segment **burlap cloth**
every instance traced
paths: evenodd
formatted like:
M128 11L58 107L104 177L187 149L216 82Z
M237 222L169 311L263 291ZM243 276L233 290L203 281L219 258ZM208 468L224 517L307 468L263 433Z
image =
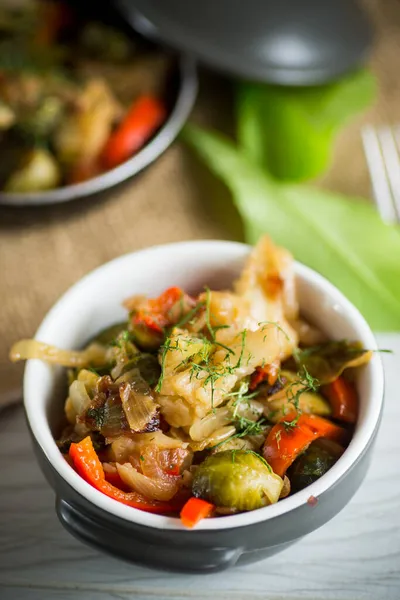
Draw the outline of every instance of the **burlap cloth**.
M7 358L10 345L19 338L31 336L52 304L71 285L95 267L121 254L155 244L201 238L241 239L240 219L230 204L228 194L189 154L183 144L176 142L157 162L140 175L119 187L97 197L57 206L18 209L0 208L0 400L10 394L19 395L21 367L10 365ZM370 63L379 80L379 96L374 106L344 130L337 141L332 167L319 184L345 193L370 195L370 185L360 139L360 127L362 123L400 122L400 3L396 0L365 0L366 5L372 16L376 29L376 42ZM226 129L232 127L232 91L229 81L208 72L201 72L201 93L193 115L195 121Z

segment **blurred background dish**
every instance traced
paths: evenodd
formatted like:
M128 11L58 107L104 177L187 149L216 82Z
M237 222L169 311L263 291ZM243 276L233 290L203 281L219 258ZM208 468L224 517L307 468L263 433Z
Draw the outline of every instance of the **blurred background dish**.
M99 10L94 18L70 3L35 1L7 5L0 7L0 148L3 158L0 170L0 203L13 205L61 202L103 190L137 173L158 157L174 139L189 115L196 96L197 84L194 61L187 57L180 57L145 40L123 24L115 13Z
M354 0L281 0L247 0L246 4L238 0L192 0L188 2L174 0L117 0L116 4L129 22L145 35L168 42L171 46L190 53L205 63L221 71L242 78L283 85L314 85L328 82L363 64L372 40L370 25L364 13Z

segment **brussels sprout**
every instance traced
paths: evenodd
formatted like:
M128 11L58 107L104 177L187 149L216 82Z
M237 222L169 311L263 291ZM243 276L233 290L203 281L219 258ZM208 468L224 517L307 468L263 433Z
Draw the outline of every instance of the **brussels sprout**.
M44 149L33 149L24 156L22 163L11 174L5 184L4 189L6 192L19 193L44 191L50 189L55 188L61 183L61 173L57 162L50 152Z
M278 501L283 485L282 479L274 473L266 461L255 452L243 450L228 450L209 456L197 469L193 478L192 489L193 495L209 501L218 506L230 507L242 511L254 510Z
M343 452L343 448L338 444L328 440L322 439L314 441L305 452L297 458L287 473L290 480L292 492L296 492L306 487L318 479L328 471L336 462Z
M318 380L320 385L329 383L335 380L347 368L360 366L368 362L371 358L372 352L363 348L361 342L349 342L345 340L339 341L332 341L316 346L305 349L299 353L296 360L298 364L304 366L310 375Z
M158 349L164 340L164 334L154 329L148 327L142 323L132 324L130 330L135 343L143 350L148 350L153 351Z
M111 343L119 334L127 328L127 323L119 323L106 328L103 330L93 338L90 342L91 343L95 342L99 343L103 345L107 345Z
M145 353L139 353L128 361L124 367L117 381L118 382L131 382L136 380L138 374L151 386L155 385L159 379L161 372L161 368L155 355Z

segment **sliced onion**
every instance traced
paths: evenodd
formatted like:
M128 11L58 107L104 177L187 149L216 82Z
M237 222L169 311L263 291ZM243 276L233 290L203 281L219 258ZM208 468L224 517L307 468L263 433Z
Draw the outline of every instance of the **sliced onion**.
M69 388L69 397L73 408L77 416L82 415L89 407L91 403L91 399L86 389L85 385L82 381L76 380L72 382Z
M157 445L160 449L167 448L185 448L189 445L186 442L167 436L160 430L148 433L136 434L132 438L140 445L147 445L153 443Z
M120 396L122 404L129 426L132 431L140 432L157 428L159 423L158 414L159 407L154 400L150 393L142 392L139 387L135 387L134 383L130 384L126 382L120 385Z
M232 410L226 406L221 408L218 408L201 419L196 420L189 430L189 434L192 440L197 441L201 441L211 436L213 432L232 421Z
M212 436L203 440L199 442L194 441L188 444L192 451L196 452L204 450L206 448L211 448L216 445L220 443L230 437L236 433L236 429L233 425L229 425L221 428L215 431Z
M251 400L247 401L243 401L239 403L234 407L232 407L235 415L255 422L259 420L263 413L264 407L262 403L255 400Z
M124 463L129 461L130 457L137 449L137 444L132 437L124 436L120 436L112 442L111 447L111 456L113 461L120 463Z
M142 451L141 462L142 460L141 469L144 475L152 479L168 480L169 476L164 472L158 460L158 449L156 445L152 444L153 445L146 446Z
M51 345L32 339L25 339L18 342L12 346L10 353L10 361L15 362L22 360L40 359L52 364L56 364L67 367L84 367L92 365L97 366L105 365L106 359L106 348L98 344L92 344L82 351L63 350Z
M285 475L283 479L283 484L282 489L280 493L279 499L282 499L286 497L290 494L291 488L291 486L289 478Z
M140 473L129 463L121 465L117 463L116 466L119 474L123 482L133 490L142 494L148 499L153 500L168 501L177 493L179 486L176 478L170 478L170 480L164 480L152 479Z

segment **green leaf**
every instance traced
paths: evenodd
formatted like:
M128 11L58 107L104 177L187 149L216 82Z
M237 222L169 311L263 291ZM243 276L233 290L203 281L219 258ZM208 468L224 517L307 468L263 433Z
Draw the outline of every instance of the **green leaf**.
M218 134L205 131L193 126L186 126L183 136L216 175L228 185L244 222L246 239L254 244L260 236L267 233L279 244L289 249L298 260L308 265L327 277L360 309L374 329L384 331L400 329L400 236L398 227L384 224L373 207L358 198L351 198L301 185L290 185L277 182L256 165L251 162L228 141Z
M370 104L375 94L375 80L368 71L360 71L332 84L307 88L294 88L247 83L239 84L237 112L238 120L238 136L239 144L251 160L265 168L277 179L296 181L309 179L324 171L329 164L335 136L339 129L355 114Z

